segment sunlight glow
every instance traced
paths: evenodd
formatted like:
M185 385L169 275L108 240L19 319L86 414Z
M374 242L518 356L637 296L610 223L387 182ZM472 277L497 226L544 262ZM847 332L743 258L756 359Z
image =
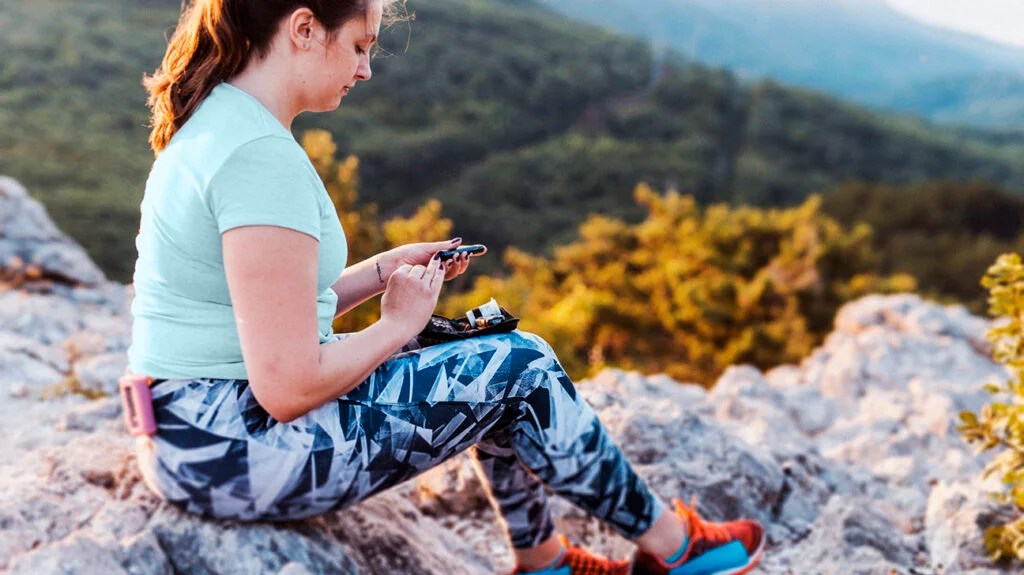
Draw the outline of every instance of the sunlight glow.
M1020 0L886 0L892 7L917 19L933 25L977 35L995 41L1024 48L1024 1Z

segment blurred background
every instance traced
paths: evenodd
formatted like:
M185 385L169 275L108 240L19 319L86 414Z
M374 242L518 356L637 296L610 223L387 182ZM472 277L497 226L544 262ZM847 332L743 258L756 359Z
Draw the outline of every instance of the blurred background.
M443 308L454 315L494 296L553 344L575 376L612 364L709 384L729 364L748 362L763 368L804 357L828 333L837 306L865 293L912 291L983 314L987 301L979 280L998 255L1024 246L1024 2L1008 0L408 0L410 19L386 31L371 82L359 85L336 113L300 117L293 130L312 157L341 213L355 259L401 241L456 235L491 246L471 277L452 287ZM139 206L151 161L142 75L156 70L181 8L180 0L0 0L0 173L22 181L62 228L85 247L111 280L131 282ZM355 329L375 314L372 304L347 318L338 329Z

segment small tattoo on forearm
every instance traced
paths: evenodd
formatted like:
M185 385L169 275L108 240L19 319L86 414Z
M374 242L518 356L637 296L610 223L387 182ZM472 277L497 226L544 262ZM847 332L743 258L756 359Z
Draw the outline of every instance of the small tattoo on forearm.
M382 284L386 284L385 280L383 276L382 269L379 262L379 259L375 261L375 263L376 271L378 276L379 282Z

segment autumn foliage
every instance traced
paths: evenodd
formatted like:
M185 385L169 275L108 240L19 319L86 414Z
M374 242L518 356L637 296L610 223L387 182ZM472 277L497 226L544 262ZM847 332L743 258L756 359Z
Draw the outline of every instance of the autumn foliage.
M817 197L791 209L766 209L718 204L702 209L692 197L673 192L662 195L642 184L636 188L635 197L648 216L636 225L607 216L591 216L579 229L579 240L557 249L549 259L510 248L505 257L507 277L480 277L468 293L446 299L445 312L456 313L494 297L522 317L521 327L546 337L572 375L584 376L606 366L666 373L677 379L711 385L728 365L747 363L766 368L803 358L828 332L838 306L863 294L915 289L915 282L908 276L877 277L878 262L870 247L871 233L865 225L849 230L821 213Z
M303 135L302 144L319 174L338 213L347 239L350 263L358 262L383 251L406 243L441 240L450 237L452 222L441 217L441 203L430 199L408 218L397 217L381 223L376 203L358 202L358 159L351 155L339 162L336 158L337 148L330 133L320 130L312 130ZM373 298L334 321L334 331L340 333L355 332L371 324L379 318L379 299Z

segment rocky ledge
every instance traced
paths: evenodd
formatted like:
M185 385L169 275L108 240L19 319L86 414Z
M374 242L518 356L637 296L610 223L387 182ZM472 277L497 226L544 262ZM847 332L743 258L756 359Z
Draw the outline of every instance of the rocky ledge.
M1012 572L989 563L980 549L980 530L1007 512L991 506L984 492L997 486L979 481L984 458L974 455L955 430L957 412L980 407L987 399L981 384L1006 378L1005 370L990 360L983 336L988 324L957 307L944 307L905 295L868 297L843 307L827 342L801 363L764 372L742 366L729 369L711 390L662 378L610 370L578 385L641 474L665 497L698 498L701 512L711 519L751 516L766 524L771 541L759 572L773 574L983 574ZM7 455L0 464L0 573L225 573L328 573L485 574L508 569L511 561L498 524L468 463L461 458L358 506L302 522L248 524L206 521L186 515L154 498L141 482L117 401L109 397L125 364L131 290L93 275L77 279L55 272L26 277L0 291L0 452ZM559 525L572 539L602 554L626 554L631 545L574 508L555 499ZM80 255L59 232L32 244L2 231L0 245L16 245L20 262L34 262L35 250L54 250L53 241ZM0 210L32 200L23 194L11 201L10 180L0 180Z

